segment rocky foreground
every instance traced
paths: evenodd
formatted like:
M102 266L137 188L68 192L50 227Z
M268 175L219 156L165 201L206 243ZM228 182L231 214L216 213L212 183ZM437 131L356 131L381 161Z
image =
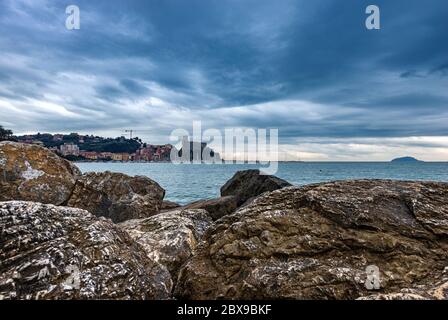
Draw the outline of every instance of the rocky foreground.
M30 202L13 201L0 203L0 223L1 227L0 250L0 297L4 299L164 299L170 297L171 279L166 268L146 255L142 248L123 230L105 218L98 219L85 210Z
M448 299L448 183L371 180L343 181L296 187L276 177L262 175L254 170L239 172L222 187L220 198L201 201L182 207L163 200L165 192L157 183L146 177L131 177L116 173L87 173L82 175L75 166L43 148L7 142L0 144L0 252L0 299L327 299Z
M429 297L433 288L440 284L448 288L448 184L359 180L321 184L299 188L294 187L271 192L256 199L253 203L231 215L224 217L208 229L194 255L183 268L176 289L176 296L191 299L353 299L372 294L364 285L368 275L365 269L370 265L377 266L380 272L380 292L389 293L411 292L418 296ZM446 297L447 290L436 297Z

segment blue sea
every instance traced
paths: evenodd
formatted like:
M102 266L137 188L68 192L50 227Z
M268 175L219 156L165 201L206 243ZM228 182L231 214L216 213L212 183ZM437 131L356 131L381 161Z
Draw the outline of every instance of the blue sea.
M254 164L191 164L153 163L125 163L97 162L95 163L79 163L75 164L84 172L93 171L97 172L108 171L124 173L132 176L139 175L147 176L156 181L166 190L165 200L169 200L182 204L190 203L197 200L218 197L222 185L234 175L236 171L250 169L257 169L261 166ZM421 180L428 181L441 181L448 182L448 163L437 163L433 162L417 163L362 162L284 162L279 164L278 171L275 175L286 180L295 185L302 185L335 180L368 178L373 179Z

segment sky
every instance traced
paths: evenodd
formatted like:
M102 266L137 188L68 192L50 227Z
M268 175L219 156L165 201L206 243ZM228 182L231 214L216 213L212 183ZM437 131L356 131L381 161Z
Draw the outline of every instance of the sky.
M124 129L134 129L136 135L149 143L169 143L170 133L175 129L191 130L192 121L201 121L203 128L275 128L279 130L280 149L285 160L352 161L381 161L407 155L430 161L448 161L448 3L444 0L368 0L139 0L115 1L0 0L0 124L18 134L40 132L94 134L113 137L124 135ZM374 4L380 8L381 30L366 30L366 6ZM81 30L67 30L65 26L67 5L77 5L80 9Z

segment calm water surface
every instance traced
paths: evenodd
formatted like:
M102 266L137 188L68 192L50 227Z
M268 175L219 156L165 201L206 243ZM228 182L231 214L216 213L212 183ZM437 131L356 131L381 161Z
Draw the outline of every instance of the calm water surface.
M225 182L233 176L236 171L248 169L257 169L260 165L242 164L182 164L160 163L76 163L83 172L93 171L97 172L108 171L124 173L132 176L137 175L147 176L156 181L166 190L166 200L174 201L183 204L202 199L219 197L219 189ZM279 169L276 175L295 185L302 185L320 182L336 180L368 178L383 179L448 181L448 163L396 163L376 162L372 163L358 162L287 162L279 164Z

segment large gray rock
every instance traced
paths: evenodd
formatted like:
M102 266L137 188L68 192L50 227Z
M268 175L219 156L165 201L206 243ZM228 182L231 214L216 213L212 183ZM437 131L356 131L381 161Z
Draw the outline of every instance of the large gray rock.
M77 181L72 194L67 204L69 206L84 209L97 216L102 216L110 218L114 222L121 222L132 219L144 218L159 213L165 193L165 191L159 184L147 177L140 176L132 177L119 173L103 172L101 173L87 173L81 176Z
M290 299L351 299L378 294L398 294L402 289L415 290L422 298L430 288L437 288L435 296L446 298L446 272L448 264L448 183L386 181L382 180L360 180L327 183L302 187L291 187L265 194L234 214L222 218L209 228L193 257L181 270L175 293L177 297L189 299Z
M221 196L235 196L237 199L238 205L242 205L251 198L258 196L265 192L272 191L286 187L291 186L289 182L274 176L268 175L261 175L259 170L238 171L225 185L221 187Z
M105 218L98 218L83 210L29 202L13 202L0 202L0 299L162 299L169 298L172 284L168 271L161 265L147 257L141 247L129 237L127 233Z
M194 249L207 228L211 225L212 221L205 210L194 210L180 209L162 213L155 216L144 219L126 221L119 225L128 232L131 237L141 245L150 259L157 261L166 266L171 273L172 277L176 280L179 269L191 256Z
M79 170L74 165L45 148L39 146L12 142L0 142L0 201L17 200L23 200L60 205L67 201L75 185L76 176L81 174Z
M184 208L191 209L205 209L209 214L213 220L217 220L224 216L234 213L239 207L248 205L258 196L265 192L277 190L291 185L286 181L274 176L262 175L259 170L238 171L221 189L221 197L219 198L197 201L184 206Z
M238 206L238 202L237 197L233 196L225 196L227 197L222 197L214 199L196 201L183 207L183 208L188 209L203 209L207 211L210 216L213 220L217 220L224 216L232 213L236 210Z

